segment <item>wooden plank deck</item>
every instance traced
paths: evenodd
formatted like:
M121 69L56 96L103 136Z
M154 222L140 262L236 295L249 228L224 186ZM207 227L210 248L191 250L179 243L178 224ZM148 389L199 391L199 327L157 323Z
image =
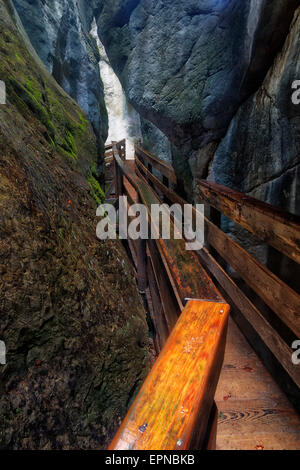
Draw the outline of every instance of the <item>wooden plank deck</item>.
M215 398L219 413L217 440L217 450L300 450L300 418L288 400L263 365L234 322L230 319L224 362Z

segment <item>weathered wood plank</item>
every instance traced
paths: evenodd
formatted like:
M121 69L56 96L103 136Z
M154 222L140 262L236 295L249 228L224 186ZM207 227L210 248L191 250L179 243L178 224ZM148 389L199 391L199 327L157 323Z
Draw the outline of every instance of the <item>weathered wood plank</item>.
M197 301L189 301L162 351L152 369L109 448L111 450L177 450L200 449L204 440L224 355L229 308L228 304Z
M172 166L164 161L160 160L156 157L143 149L137 146L135 146L135 151L137 158L144 158L148 162L170 181L175 184L177 183L177 178L174 170Z
M104 159L106 163L108 163L112 161L113 159L113 152L111 151L107 152L105 152L105 157Z
M214 226L211 222L207 221L208 231L208 243L213 246L225 261L232 266L235 270L246 282L295 334L300 338L300 296L276 276L266 267L260 263L239 245L232 240L221 230Z
M288 346L273 327L269 323L256 307L252 303L248 298L239 288L212 256L205 249L198 251L199 258L208 268L211 273L217 280L227 293L232 301L256 331L266 345L278 360L299 388L300 388L300 365L294 365L291 360L293 351Z
M300 263L300 217L289 213L251 197L215 183L205 181L201 181L198 186L201 196L212 206L217 209L268 244L272 246L298 263Z
M229 323L224 362L215 396L215 400L219 410L219 418L217 438L217 450L253 450L261 448L267 450L299 449L300 439L300 423L299 416L283 392L268 372L234 321L230 318Z
M166 215L166 219L162 218L161 227L156 227L152 219L152 227L156 229L157 233L161 233L164 227L165 223L170 224L170 239L166 239L158 238L157 243L162 253L162 259L166 260L169 270L172 274L173 280L176 286L175 293L179 292L181 303L185 304L186 299L196 299L222 301L223 299L197 258L194 252L186 250L186 241L182 238L178 239L177 229L171 218L169 211L165 208L161 209ZM142 201L148 209L149 213L149 217L151 217L150 211L152 204L161 204L161 202L152 189L143 180L142 175L139 174L140 178L139 191Z

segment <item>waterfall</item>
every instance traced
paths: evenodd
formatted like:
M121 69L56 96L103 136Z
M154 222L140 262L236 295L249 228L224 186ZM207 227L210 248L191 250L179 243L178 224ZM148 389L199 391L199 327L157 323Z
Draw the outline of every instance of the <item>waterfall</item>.
M106 54L105 49L98 36L97 29L97 25L95 19L94 20L91 31L91 35L96 39L101 58L99 65L101 78L103 82L104 88L105 102L108 114L109 130L107 143L111 143L111 141L119 141L126 138L127 158L134 159L134 145L136 141L142 138L140 117L136 110L128 103L121 84L117 76L113 70Z

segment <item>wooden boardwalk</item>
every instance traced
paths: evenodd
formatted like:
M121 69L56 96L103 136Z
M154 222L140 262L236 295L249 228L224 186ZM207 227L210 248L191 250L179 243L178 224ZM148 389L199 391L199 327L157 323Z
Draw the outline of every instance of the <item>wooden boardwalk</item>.
M215 398L219 413L217 439L217 450L300 450L300 418L274 380L268 372L232 319L230 319L225 354L225 358Z
M174 169L140 147L135 147L135 161L126 161L126 141L106 146L106 198L118 208L119 196L127 195L127 205L142 202L147 209L151 227L155 228L157 239L129 240L128 245L136 271L138 287L146 302L153 327L153 344L158 357L134 402L109 448L114 449L161 449L280 450L300 450L300 417L255 352L256 344L251 340L252 348L234 321L230 318L226 346L225 339L229 307L238 309L263 343L264 351L270 351L279 362L291 380L285 389L289 394L292 383L299 392L300 384L300 366L292 365L291 356L293 351L281 327L269 321L238 286L223 266L227 263L261 299L297 338L300 334L300 296L243 248L222 231L220 224L221 212L296 262L300 262L300 218L225 187L204 181L199 183L199 193L210 208L210 217L204 217L207 245L200 250L187 252L184 240L176 235L181 223L168 212L167 205L162 208L167 218L158 222L151 219L151 207L164 202L183 208L186 203L172 188L176 181ZM209 340L220 324L214 318L215 307L224 316L218 342ZM161 237L161 230L171 218L170 238L166 240ZM196 329L189 318L190 308L198 322ZM201 354L204 362L200 364L196 354ZM275 377L282 372L279 368L274 370ZM194 221L198 212L192 208Z

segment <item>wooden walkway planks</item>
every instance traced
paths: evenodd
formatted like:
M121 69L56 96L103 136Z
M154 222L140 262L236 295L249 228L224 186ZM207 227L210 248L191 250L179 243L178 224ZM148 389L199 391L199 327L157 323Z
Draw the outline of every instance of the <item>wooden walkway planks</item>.
M229 306L221 303L194 301L189 301L133 404L109 448L111 450L137 450L141 449L154 450L173 450L200 449L205 437L208 421L212 407L220 369L222 365L226 336Z
M224 450L258 450L262 448L266 450L300 449L300 418L290 403L261 362L232 319L230 319L226 346L224 362L215 398L219 413L217 440L217 449Z

